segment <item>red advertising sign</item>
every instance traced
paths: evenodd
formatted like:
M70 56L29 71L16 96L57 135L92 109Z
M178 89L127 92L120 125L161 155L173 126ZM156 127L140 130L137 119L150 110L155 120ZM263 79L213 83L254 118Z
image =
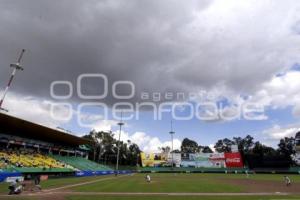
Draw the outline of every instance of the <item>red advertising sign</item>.
M225 153L225 159L226 167L231 167L235 168L233 167L239 168L243 167L243 163L241 155L239 152L235 152L237 153Z

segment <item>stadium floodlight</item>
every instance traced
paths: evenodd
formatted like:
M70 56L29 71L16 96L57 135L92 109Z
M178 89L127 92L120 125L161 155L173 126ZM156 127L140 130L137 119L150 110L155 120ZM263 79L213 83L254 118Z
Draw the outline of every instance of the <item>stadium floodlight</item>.
M173 136L175 133L173 130L173 122L171 119L171 131L169 133L171 136L171 144L172 142L171 149L171 155L172 161L171 159L172 163L172 171L174 169L174 165L173 150Z
M115 175L117 176L119 172L119 163L120 147L120 143L121 135L122 127L124 124L122 121L122 111L121 114L121 119L119 123L116 125L119 125L120 129L119 127L119 135L117 149L117 156L116 167L116 171Z
M4 110L4 111L8 112L8 110L3 108L2 109L2 105L7 94L11 84L15 75L17 70L24 70L24 69L20 64L22 58L25 51L25 49L22 49L21 53L17 61L17 63L14 63L10 64L10 67L14 68L13 69L11 76L7 85L5 89L2 97L0 101L0 110Z

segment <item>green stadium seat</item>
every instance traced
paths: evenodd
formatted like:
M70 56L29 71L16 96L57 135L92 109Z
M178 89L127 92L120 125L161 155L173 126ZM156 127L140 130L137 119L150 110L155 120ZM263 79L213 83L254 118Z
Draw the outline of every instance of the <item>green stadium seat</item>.
M66 156L52 155L53 158L67 164L72 166L80 170L95 171L107 171L112 170L110 167L96 163L94 162L81 157L70 156Z

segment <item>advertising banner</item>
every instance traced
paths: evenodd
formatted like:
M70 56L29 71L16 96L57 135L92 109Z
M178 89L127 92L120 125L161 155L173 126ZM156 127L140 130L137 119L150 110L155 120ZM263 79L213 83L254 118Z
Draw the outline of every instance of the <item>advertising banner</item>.
M14 176L12 177L7 177L5 180L5 182L11 183L12 182L16 182L17 179L18 181L23 182L24 181L24 177L22 176Z
M81 177L92 176L96 176L109 175L114 174L117 172L112 170L111 170L109 171L77 171L75 174L76 177ZM119 169L118 174L129 174L134 173L130 170L120 170Z
M196 154L189 154L189 159L187 160L182 160L181 162L181 166L186 167L198 167L213 168L217 168L224 167L225 165L225 158L223 153L198 153Z
M12 177L16 177L17 178L13 178L13 179L17 179L18 176L19 178L23 178L22 177L21 173L17 172L0 172L0 182L7 181L5 182L12 180L12 178Z
M141 158L142 167L148 167L146 166L150 167L153 167L154 163L154 154L148 153L141 152L143 153L140 154Z
M189 154L187 153L182 153L181 155L181 159L184 160L189 160Z
M108 171L77 171L75 174L75 176L80 177L91 176L95 176L106 175L113 174L116 172L112 170Z
M173 153L173 162L176 167L191 167L202 168L200 167L207 168L219 168L230 167L235 168L233 167L239 168L243 167L243 163L241 155L238 151L233 153L201 153L187 154ZM172 153L164 154L145 153L141 153L141 159L143 167L151 167L168 166L172 166Z
M298 152L291 158L295 161L296 165L300 166L300 152Z
M152 167L165 165L167 162L167 158L166 156L162 154L146 153L143 152L140 154L141 158L142 167Z
M172 165L172 162L174 163L176 167L180 167L181 163L181 154L179 153L173 153L173 161L172 160L172 153L171 153L169 154L168 155L168 164Z
M209 159L213 166L213 167L217 167L221 168L226 166L225 163L225 158L224 153L214 153L210 154L210 155Z
M244 166L243 163L241 155L239 152L235 152L237 153L225 153L225 157L226 167L230 168L231 167L236 168L234 167L239 168L240 168Z

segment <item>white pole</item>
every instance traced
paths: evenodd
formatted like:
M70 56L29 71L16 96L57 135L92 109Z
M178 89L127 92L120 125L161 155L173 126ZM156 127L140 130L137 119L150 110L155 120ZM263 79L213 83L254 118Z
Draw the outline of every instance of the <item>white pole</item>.
M116 169L116 173L115 175L117 176L119 172L119 163L120 147L120 140L122 128L122 124L123 126L124 124L122 121L122 111L121 113L121 120L118 124L120 128L119 129L119 135L117 149L117 154Z
M171 140L172 144L171 147L172 145L171 149L172 163L172 171L174 169L174 165L173 150L173 136L175 133L173 130L173 123L171 119L171 131L169 132L171 136Z

